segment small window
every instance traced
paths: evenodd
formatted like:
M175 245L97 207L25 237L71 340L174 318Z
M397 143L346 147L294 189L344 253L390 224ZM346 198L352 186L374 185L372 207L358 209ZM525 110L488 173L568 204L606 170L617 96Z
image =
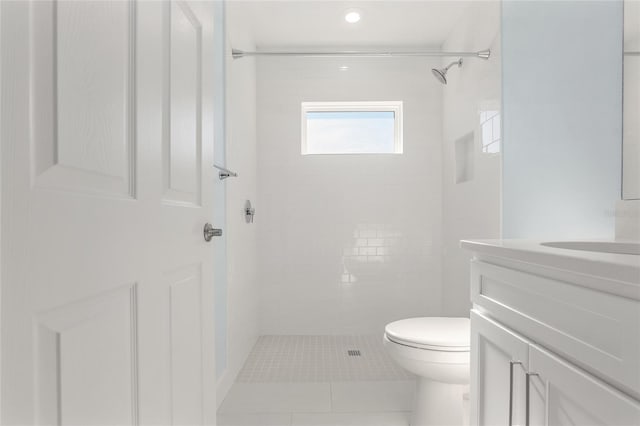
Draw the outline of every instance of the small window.
M402 154L402 102L302 102L302 154Z

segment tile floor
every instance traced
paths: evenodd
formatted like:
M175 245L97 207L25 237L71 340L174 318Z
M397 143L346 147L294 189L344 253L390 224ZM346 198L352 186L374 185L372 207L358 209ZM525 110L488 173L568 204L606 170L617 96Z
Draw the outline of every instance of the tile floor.
M260 336L237 379L238 383L289 382L318 382L412 380L413 376L397 365L387 354L384 348L381 335L357 336ZM350 356L348 351L358 351L359 356Z
M415 389L414 377L395 365L383 349L381 336L262 336L255 346L238 378L218 410L218 426L407 426ZM348 356L348 350L360 350L360 356Z

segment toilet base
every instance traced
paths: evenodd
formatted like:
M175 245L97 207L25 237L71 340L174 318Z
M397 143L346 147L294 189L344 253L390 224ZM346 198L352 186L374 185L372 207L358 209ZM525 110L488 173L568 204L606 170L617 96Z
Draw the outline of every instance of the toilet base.
M468 392L469 385L451 384L438 382L419 377L417 381L417 386L413 410L410 421L411 426L463 426L467 421L468 416L464 416L464 411L469 408L464 404L464 394Z

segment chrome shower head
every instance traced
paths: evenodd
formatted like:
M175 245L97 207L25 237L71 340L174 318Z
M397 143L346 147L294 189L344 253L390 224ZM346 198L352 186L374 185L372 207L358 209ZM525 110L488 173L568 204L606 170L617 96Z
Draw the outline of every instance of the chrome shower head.
M457 64L459 68L460 67L462 66L463 61L461 57L460 59L451 63L446 67L441 69L433 68L432 71L433 74L441 83L446 85L447 83L446 75L449 69L453 66Z
M433 75L443 84L447 84L446 76L446 72L448 72L444 69L437 69L433 68L432 71Z

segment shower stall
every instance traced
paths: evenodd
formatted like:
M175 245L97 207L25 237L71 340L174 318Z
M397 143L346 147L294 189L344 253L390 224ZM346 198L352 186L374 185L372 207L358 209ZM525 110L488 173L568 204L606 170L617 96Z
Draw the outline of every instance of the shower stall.
M413 390L413 378L388 358L381 343L385 323L414 316L463 316L468 314L468 256L458 248L459 239L471 236L500 237L500 153L483 151L490 138L499 147L500 87L499 2L457 2L448 6L427 2L399 5L376 1L382 15L410 20L409 27L429 26L423 17L447 7L445 24L433 16L427 19L437 31L430 43L393 45L387 37L399 32L397 24L377 34L370 26L365 39L358 39L353 28L337 28L346 41L331 40L331 31L311 28L308 33L297 26L325 19L332 2L300 2L231 2L226 10L226 104L226 166L239 173L238 179L226 179L228 221L236 216L237 228L229 225L226 294L220 293L227 310L226 338L217 349L225 352L227 363L219 372L218 393L222 420L253 403L242 398L257 389L273 389L250 410L261 412L269 402L278 413L293 412L296 399L315 393L322 402L327 388L335 398L354 393L395 394L390 405L380 405L382 411L408 411ZM372 118L344 104L368 105L373 110L384 104L401 103L401 150L386 154L306 154L302 146L306 104L329 105L324 123L331 126L344 118L373 124ZM465 182L456 183L459 142L471 135L472 143L464 162L475 171ZM256 213L254 224L241 223L245 199L251 199ZM283 405L272 399L281 391L289 395ZM382 127L368 138L393 132ZM299 30L294 44L285 36ZM363 14L361 25L372 15Z

